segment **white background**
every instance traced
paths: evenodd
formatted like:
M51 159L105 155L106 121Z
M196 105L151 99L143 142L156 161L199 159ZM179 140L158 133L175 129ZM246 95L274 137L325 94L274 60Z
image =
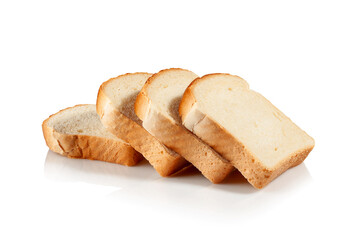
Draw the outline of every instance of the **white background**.
M0 3L0 58L1 100L0 235L0 239L166 239L277 239L359 239L359 172L360 36L360 9L358 1L182 1L2 1ZM224 184L212 185L195 170L175 178L160 178L146 161L132 168L95 161L68 159L48 151L42 135L41 124L49 115L63 108L82 103L95 103L98 88L103 81L123 73L139 71L155 72L168 67L179 67L191 70L200 75L217 72L236 74L247 80L251 88L261 93L315 139L317 145L304 163L288 171L262 190L254 190L238 173L231 176Z

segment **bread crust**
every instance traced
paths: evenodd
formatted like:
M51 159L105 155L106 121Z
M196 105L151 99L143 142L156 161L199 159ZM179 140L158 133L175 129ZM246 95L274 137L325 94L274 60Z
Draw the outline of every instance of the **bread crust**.
M168 68L170 69L165 69L161 70L157 73L150 76L139 93L136 99L134 106L135 114L142 120L144 120L146 115L149 110L149 104L150 100L148 98L146 93L150 85L154 80L156 77L170 70L183 70L185 69L177 68Z
M108 131L127 142L136 150L142 154L150 163L161 176L165 177L169 176L190 165L188 162L179 155L174 152L170 151L140 125L120 112L106 95L104 89L106 86L112 79L102 84L99 89L96 106L98 115L100 116L101 121Z
M134 110L136 115L143 121L145 117L148 110L148 99L144 93L145 92L140 91L140 92L137 96L134 106Z
M150 121L152 126L148 126L148 130L168 147L180 154L202 172L205 177L213 183L220 183L234 170L233 166L227 161L219 156L214 150L210 148L192 133L171 119L158 112L153 108L151 106L151 101L147 95L147 90L149 86L159 74L162 74L172 70L184 70L179 68L167 69L163 70L149 78L138 95L135 105L135 112L139 118L147 122L143 122L144 127Z
M206 114L202 113L203 115L191 129L196 135L213 148L221 155L232 163L242 174L248 181L252 185L257 189L261 189L288 169L298 165L304 161L313 148L315 146L309 146L294 153L287 158L282 160L278 164L271 168L266 167L247 148L225 129ZM213 75L215 74L209 74L192 82L186 90L180 103L179 110L183 124L189 112L191 112L192 108L196 108L196 99L193 93L193 89L199 82L204 80L204 77Z
M128 166L135 166L143 157L137 152L128 144L120 140L104 138L96 136L80 135L65 134L57 132L54 128L48 126L48 121L55 115L68 109L86 105L83 104L82 105L78 105L64 109L52 115L44 121L42 125L43 133L47 146L54 152L55 152L70 158L77 158L97 160L120 164Z

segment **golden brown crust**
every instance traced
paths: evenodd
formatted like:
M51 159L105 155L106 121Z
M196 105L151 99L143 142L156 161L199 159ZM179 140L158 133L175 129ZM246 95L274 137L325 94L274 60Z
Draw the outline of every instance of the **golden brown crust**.
M144 93L145 92L140 91L140 92L137 96L134 106L134 110L136 115L142 120L144 119L148 110L148 103L149 101Z
M110 99L106 95L103 90L109 82L109 80L101 85L98 93L97 104L97 111L103 124L109 132L127 142L145 157L160 175L164 177L169 176L189 165L189 163L179 155L173 152L171 152L154 137L149 133L140 125L123 114L119 110L115 108ZM142 107L147 107L145 105L137 107L142 110Z
M160 113L155 116L151 116L157 127L150 131L168 147L180 154L202 172L203 175L213 183L221 183L234 169L230 163L223 159L214 151L193 134L182 126L175 123ZM150 110L150 101L147 96L147 90L150 85L158 76L167 72L167 71L180 70L184 70L179 68L172 68L163 70L151 76L146 82L138 96L135 105L136 111L135 111L139 118L144 119Z
M192 93L191 89L194 82L196 82L198 81L196 80L201 78L196 78L187 88L184 93L181 101L179 107L179 115L181 118L181 119L183 123L185 119L188 112L190 112L191 109L196 102L195 98Z
M129 145L119 140L105 138L96 136L78 135L65 134L57 132L53 128L48 126L48 122L50 118L59 113L68 109L66 108L51 116L43 122L42 127L44 136L46 143L51 150L62 155L72 158L79 158L104 161L129 166L136 165L143 157L137 152ZM69 108L72 108L79 106L85 106L83 105L78 105Z
M161 114L152 115L152 118L156 119L155 128L150 131L167 146L181 155L195 166L205 177L213 183L220 183L234 170L233 166L228 162L220 157L217 153L204 143L192 133L180 125L175 123Z
M255 188L261 189L288 169L297 165L304 161L304 160L313 148L313 146L310 146L292 154L292 155L280 162L274 167L270 169L265 167L261 163L247 148L225 129L208 116L204 114L204 117L195 124L192 130L195 134L208 144L226 159L232 163ZM217 74L208 74L201 78L199 78L193 81L186 90L180 103L179 112L182 117L182 123L186 119L187 115L192 109L197 101L192 92L196 84L202 81L206 80L206 78Z

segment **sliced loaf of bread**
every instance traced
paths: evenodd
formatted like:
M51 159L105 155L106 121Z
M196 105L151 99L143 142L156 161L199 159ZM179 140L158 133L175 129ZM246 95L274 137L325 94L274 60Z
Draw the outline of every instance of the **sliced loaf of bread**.
M77 105L63 110L62 110L57 113L52 115L42 123L42 127L44 136L46 143L51 150L62 155L72 158L78 158L98 160L132 166L142 159L142 155L137 152L127 143L117 138L106 130L100 121L100 119L96 112L96 108L95 105Z
M254 187L259 188L263 187L289 168L300 164L307 156L314 147L314 140L296 125L265 98L257 92L250 90L246 81L239 77L227 74L210 74L197 79L187 88L180 103L179 112L184 126L198 136L234 165Z
M150 77L147 81L137 97L135 104L135 112L139 118L143 121L143 127L147 130L168 147L178 153L200 170L205 177L214 183L220 183L234 168L228 161L224 159L210 147L192 133L182 126L178 111L178 107L183 94L188 85L198 76L191 71L180 69L166 69Z
M152 74L146 73L129 73L111 79L103 83L100 87L97 99L97 111L103 124L109 132L129 143L133 148L139 152L145 157L161 176L168 176L180 170L186 166L191 165L179 155L162 144L152 135L142 127L142 121L136 115L134 111L134 103L138 94L146 81Z

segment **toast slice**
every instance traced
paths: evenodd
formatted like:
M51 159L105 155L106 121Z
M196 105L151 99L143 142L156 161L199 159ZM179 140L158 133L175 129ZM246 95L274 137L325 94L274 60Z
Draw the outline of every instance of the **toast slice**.
M200 170L205 177L214 183L220 183L234 168L228 161L224 159L210 147L189 131L182 126L178 111L178 107L182 96L187 86L198 76L191 71L180 69L167 69L155 74L148 79L137 97L135 104L135 112L139 118L143 121L143 127L147 130L168 147L178 153Z
M152 74L146 73L129 73L109 80L105 82L100 86L97 99L97 111L103 124L109 132L129 143L133 148L139 152L145 157L161 176L169 176L185 167L191 165L179 155L166 147L142 127L142 121L136 115L134 111L134 103L137 95L140 91L146 81Z
M98 115L97 115L95 105L76 105L76 106L64 109L46 119L42 125L43 132L46 143L52 151L71 158L77 158L97 160L121 164L128 166L133 166L142 159L142 155L137 152L128 144L117 138L106 130L101 123Z
M195 80L186 90L180 103L179 112L184 126L194 133L232 163L254 187L260 189L289 168L302 163L314 146L314 140L260 94L249 89L247 82L240 77L227 74L209 74Z

